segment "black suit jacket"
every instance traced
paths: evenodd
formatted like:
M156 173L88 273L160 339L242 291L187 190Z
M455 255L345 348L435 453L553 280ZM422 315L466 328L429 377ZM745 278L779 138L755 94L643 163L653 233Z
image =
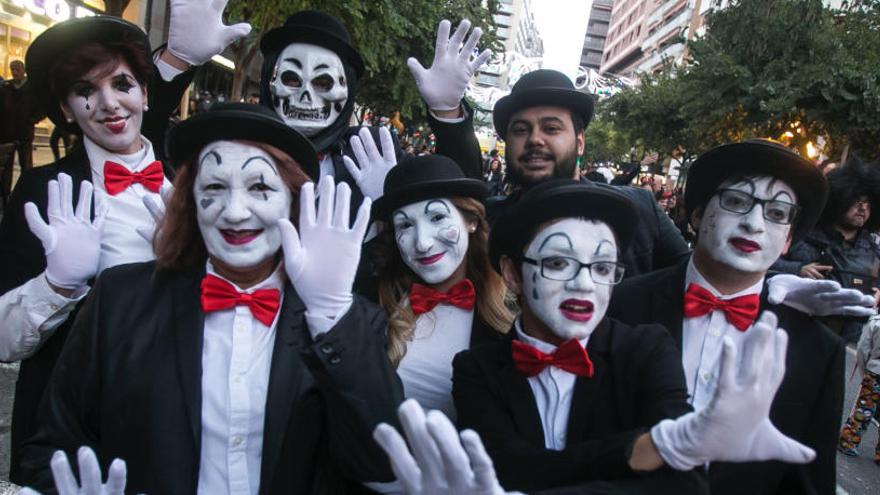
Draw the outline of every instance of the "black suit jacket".
M458 354L454 360L453 395L461 428L472 428L478 432L494 462L502 486L509 490L534 491L600 480L622 480L639 478L627 465L630 451L636 438L662 419L677 417L691 410L686 401L686 389L678 350L666 331L657 325L633 327L605 318L590 337L587 350L594 365L594 377L576 379L567 431L567 446L562 452L546 449L540 416L527 378L516 370L511 354L512 330L503 339ZM641 484L623 492L637 493L642 490L667 493L699 490L699 478L694 472L676 473L664 469L641 479ZM590 493L588 489L570 488L568 493Z
M631 277L676 264L687 256L690 251L680 232L668 216L660 210L655 200L647 190L630 186L612 186L583 180L582 183L601 188L611 188L629 198L636 205L639 215L639 225L629 246L621 255L620 260L626 266L625 277ZM497 196L486 201L487 217L491 225L514 204L523 192L519 191L509 196Z
M196 492L199 469L201 418L202 342L204 317L199 300L204 268L182 273L160 272L152 262L118 266L102 273L79 315L40 406L38 433L24 446L23 482L46 493L54 489L48 461L56 449L64 449L73 460L79 445L93 446L105 471L114 456L127 461L129 493L188 494ZM402 388L385 354L385 317L377 307L359 298L332 329L313 342L306 327L303 302L288 283L276 330L265 412L260 493L329 493L344 480L389 479L391 475L384 455L372 440L371 431L380 420L395 424L396 407L402 398Z
M836 489L836 444L839 431L843 397L844 346L841 340L815 319L791 308L766 302L766 287L762 294L761 311L771 310L778 316L780 327L788 331L789 339L785 377L772 405L770 419L782 432L816 450L818 458L808 465L794 465L777 462L749 463L713 463L709 471L712 494L834 494ZM631 324L660 323L668 329L679 346L682 342L683 303L687 262L676 266L627 280L615 289L608 314Z

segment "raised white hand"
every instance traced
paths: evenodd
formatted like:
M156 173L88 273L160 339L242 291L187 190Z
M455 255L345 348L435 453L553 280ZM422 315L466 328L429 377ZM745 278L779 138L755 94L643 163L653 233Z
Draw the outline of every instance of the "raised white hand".
M415 400L409 399L401 404L398 413L407 441L393 427L382 422L374 431L374 438L390 458L392 469L408 495L453 495L462 494L485 495L502 495L506 493L498 482L491 459L486 452L478 434L470 429L459 434L446 416L441 411L431 411L426 414ZM412 450L407 447L408 442Z
M163 184L160 189L159 194L159 201L157 201L155 195L147 194L142 197L142 202L150 214L154 221L153 227L148 228L140 227L136 229L137 233L148 242L152 244L155 228L163 218L167 209L167 205L174 191L173 185L167 184Z
M388 173L397 163L392 137L387 127L379 127L379 134L381 145L381 152L377 147L369 128L364 127L359 130L358 136L352 136L350 141L353 152L357 160L357 164L347 156L343 156L344 163L349 172L364 195L374 201L383 195L385 177Z
M101 210L91 221L93 185L85 180L81 183L78 203L74 212L72 200L72 178L62 172L56 179L48 182L47 222L43 219L36 205L32 202L25 203L25 217L30 229L43 245L47 263L46 277L52 285L65 289L72 290L83 286L97 274L100 259L101 239L101 232L106 212Z
M788 306L813 316L842 315L846 316L865 317L870 316L876 313L874 308L875 300L873 296L864 294L855 289L844 289L838 282L831 280L815 280L790 274L779 274L768 279L768 302Z
M430 109L441 111L453 110L458 108L463 97L469 80L479 68L489 59L491 52L487 49L472 59L472 54L482 34L481 28L475 28L462 47L461 44L471 24L469 20L464 19L450 38L449 34L451 25L449 20L442 20L439 25L433 62L430 69L425 69L413 56L407 60L407 64L414 78L420 94Z
M314 184L308 181L300 190L300 207L299 232L286 217L278 222L281 232L285 271L309 312L314 315L333 318L350 305L353 299L352 288L361 253L361 247L370 215L371 200L365 197L358 211L354 224L350 226L350 187L344 182L335 187L332 177L326 176L319 183L320 193L316 212Z
M125 462L118 458L113 460L108 471L107 482L103 485L101 470L94 452L89 447L83 446L78 451L77 456L81 485L75 478L66 455L62 450L55 451L50 463L56 488L59 495L124 495L127 478L127 471ZM40 495L36 491L26 487L18 493L22 495Z
M720 366L719 382L714 395L706 407L673 420L663 420L652 428L651 435L664 461L675 469L687 470L710 461L744 462L773 460L801 464L811 462L815 457L815 451L783 434L770 422L769 415L771 404L784 377L788 338L787 333L778 327L777 316L766 310L744 337L739 358L736 346L729 337L724 340Z
M238 39L248 35L252 29L249 23L241 23L230 26L223 24L222 14L229 0L170 0L170 15L168 49L171 54L191 65L201 65L222 52L225 48Z

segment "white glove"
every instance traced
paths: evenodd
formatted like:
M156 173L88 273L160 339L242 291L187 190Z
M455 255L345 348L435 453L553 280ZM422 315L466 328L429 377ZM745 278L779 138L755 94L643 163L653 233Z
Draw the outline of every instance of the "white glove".
M354 154L357 160L357 164L349 157L343 155L344 164L360 189L363 195L374 201L383 195L385 177L388 173L397 163L392 137L388 129L384 127L379 128L379 132L382 149L381 154L378 149L368 127L362 127L356 136L352 136L350 143Z
M127 471L125 462L118 458L113 460L108 471L107 484L102 484L101 470L94 452L88 447L84 446L79 449L77 454L81 484L77 483L65 453L60 450L56 451L52 458L50 463L56 488L59 495L124 495L127 477ZM23 488L18 495L40 495L36 491L29 488Z
M830 280L816 280L805 278L790 274L779 274L768 279L768 301L772 304L783 304L813 316L843 315L847 316L866 317L875 314L874 306L875 300L873 296L864 294L854 289L843 289L838 282Z
M152 243L155 228L163 218L167 209L167 205L174 191L173 185L167 184L163 184L160 189L159 194L160 201L155 200L155 195L147 194L142 197L142 202L154 220L154 224L151 228L139 227L136 230L139 235L149 243Z
M765 310L743 340L741 357L737 361L737 349L730 337L725 337L720 363L719 383L713 397L704 409L686 414L674 420L665 419L651 429L652 439L664 461L674 469L688 470L711 461L745 462L774 460L799 464L811 462L815 457L814 451L781 433L770 421L769 415L771 404L784 376L788 337L785 331L777 328L777 316Z
M440 411L429 411L426 416L419 404L413 398L403 402L397 411L412 452L407 447L407 443L395 429L386 423L379 424L374 431L373 437L390 458L393 471L403 486L405 493L411 495L502 495L506 493L498 482L491 459L486 452L478 434L472 430L465 430L459 435L449 419Z
M300 206L299 233L287 218L279 220L285 268L287 274L310 314L333 319L350 306L353 300L352 287L360 258L362 244L370 214L371 200L365 197L359 209L353 226L349 227L351 188L343 182L334 188L334 180L327 175L319 184L320 194L316 213L314 183L308 182L300 189Z
M470 26L470 21L465 19L461 22L451 38L449 38L451 23L447 20L442 20L439 25L433 62L430 69L425 69L413 56L407 60L407 64L414 78L420 94L430 109L442 111L454 110L459 107L461 100L464 96L468 82L477 70L481 66L489 59L491 52L487 49L471 60L471 56L482 34L481 28L475 28L463 46L461 44Z
M62 173L48 183L48 201L47 205L48 225L43 219L36 205L32 202L25 203L25 217L30 229L43 245L47 261L46 278L54 286L72 290L83 286L97 274L101 250L101 231L105 217L105 211L99 211L94 220L90 220L93 185L85 180L81 183L79 197L75 213L72 204L72 178L66 174Z
M229 0L170 0L170 15L168 49L171 54L191 65L200 65L210 60L212 56L220 54L225 48L238 39L248 35L252 29L249 23L242 23L230 26L223 25L222 14Z

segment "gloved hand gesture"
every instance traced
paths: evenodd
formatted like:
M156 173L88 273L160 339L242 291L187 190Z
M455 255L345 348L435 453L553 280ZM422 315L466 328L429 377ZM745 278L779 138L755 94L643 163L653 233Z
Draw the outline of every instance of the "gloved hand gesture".
M89 447L83 446L78 451L77 455L81 484L77 483L65 453L60 450L56 451L52 458L50 463L56 488L59 495L124 495L127 477L126 463L118 458L113 460L108 471L107 484L102 484L101 470L94 452ZM23 488L18 495L40 495L39 493L29 488Z
M159 201L157 201L155 195L147 194L142 197L142 202L154 220L154 224L151 228L137 227L136 232L149 243L152 243L155 228L164 217L167 207L168 202L174 191L173 185L167 185L163 184L160 189L159 194Z
M813 316L843 315L848 316L865 317L875 314L874 306L875 300L873 296L864 294L854 289L844 289L838 282L830 280L816 280L800 277L790 274L782 274L768 278L768 301L772 304L783 304Z
M82 182L78 201L75 212L72 203L72 178L62 173L48 183L47 224L43 219L36 205L32 202L25 203L25 217L30 229L43 245L47 263L46 277L52 285L65 289L72 290L83 286L97 274L101 249L101 231L105 217L105 211L99 211L94 220L91 220L93 185L86 181Z
M378 150L369 128L364 127L359 130L358 136L352 136L350 141L353 152L357 160L357 164L347 156L343 156L344 163L349 172L364 195L374 201L383 195L385 177L388 173L397 163L392 137L388 129L384 127L379 128L379 132L382 151Z
M458 108L463 97L469 80L479 68L489 59L491 52L487 49L471 60L471 56L482 34L481 28L475 28L462 48L461 44L471 24L467 19L462 21L450 39L449 35L451 24L449 20L442 20L439 24L433 63L427 71L415 58L411 57L407 60L407 64L414 78L420 94L430 109L441 111L453 110Z
M360 258L362 243L370 215L371 199L365 198L358 211L354 224L350 227L350 187L343 182L336 186L330 176L323 178L319 185L320 195L316 212L314 184L310 182L303 185L300 191L300 206L299 233L287 218L279 220L285 268L287 274L307 309L313 315L334 318L353 302L352 287Z
M168 49L171 54L191 65L201 65L210 60L212 56L220 54L225 48L238 39L248 35L252 29L249 23L242 23L230 26L223 25L222 14L229 0L170 0L170 16Z
M501 487L497 479L492 462L485 450L478 434L471 430L462 431L460 435L446 416L438 411L430 411L426 416L419 404L412 398L400 404L398 414L412 452L407 448L407 443L393 427L385 423L378 425L374 431L373 437L390 458L393 471L408 495L456 495L461 494L484 495L502 495L507 493Z
M741 357L737 358L737 348L731 339L725 338L721 357L719 381L715 394L706 407L673 420L663 420L652 428L651 435L664 461L674 469L687 470L710 461L744 462L776 460L784 462L802 464L810 462L815 458L815 451L781 433L769 420L770 407L784 376L788 337L784 330L777 328L778 320L773 313L765 311L746 335L742 345Z

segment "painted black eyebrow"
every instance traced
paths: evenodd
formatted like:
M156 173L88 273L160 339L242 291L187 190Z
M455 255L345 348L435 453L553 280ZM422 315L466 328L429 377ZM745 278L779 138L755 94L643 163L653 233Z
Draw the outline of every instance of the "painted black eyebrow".
M403 219L409 219L408 215L404 212L402 210L398 210L393 213L393 217L398 217L396 216L401 215L405 218Z
M796 200L786 191L779 191L770 199L775 200L777 200L780 196L781 195L785 195L792 203Z
M451 211L446 203L442 200L432 200L427 202L424 208L424 212L426 215L429 211L429 209L433 204L437 203L443 206L445 209L447 213L451 213Z
M220 155L214 150L209 150L205 155L199 163L199 167L201 167L204 162L208 157L213 156L214 156L216 161L218 165L222 163L222 159Z
M613 244L608 240L603 240L598 243L598 244L594 253L594 255L596 255L600 254L600 251L603 246L607 244L613 250L615 249Z
M326 64L320 64L313 69L313 70L326 69L327 69L330 67Z
M276 166L264 157L260 156L254 156L247 159L242 166L241 169L244 170L247 165L251 162L256 160L260 160L264 162L270 166L277 177L278 173L275 167Z
M302 64L298 59L294 58L286 58L284 60L292 63L301 69L302 68Z
M544 239L544 240L538 248L538 252L541 252L550 239L555 238L553 237L559 236L565 239L568 244L569 250L573 252L574 250L572 242L569 236L565 233L557 233L551 234L551 235Z

